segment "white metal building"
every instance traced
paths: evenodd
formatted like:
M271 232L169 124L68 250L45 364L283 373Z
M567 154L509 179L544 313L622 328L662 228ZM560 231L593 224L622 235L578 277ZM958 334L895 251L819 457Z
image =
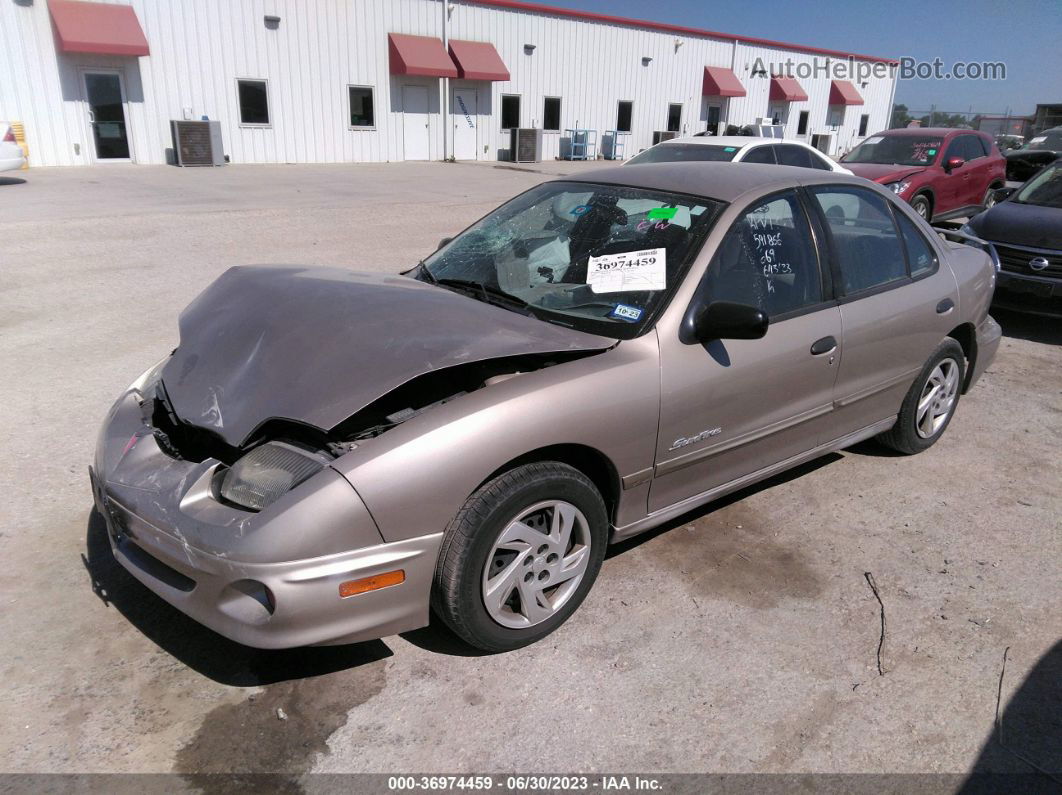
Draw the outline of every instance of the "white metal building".
M691 133L775 117L787 136L806 140L835 155L888 124L896 82L894 61L669 25L558 9L512 0L32 0L0 1L0 118L23 123L30 165L71 165L117 161L160 164L173 161L170 119L218 120L225 154L232 163L278 163L508 158L512 125L542 129L541 160L568 153L573 129L591 130L605 151L617 129L627 157L652 144L655 131ZM756 65L787 62L823 71L808 77L773 77ZM839 80L825 68L877 63L880 75Z

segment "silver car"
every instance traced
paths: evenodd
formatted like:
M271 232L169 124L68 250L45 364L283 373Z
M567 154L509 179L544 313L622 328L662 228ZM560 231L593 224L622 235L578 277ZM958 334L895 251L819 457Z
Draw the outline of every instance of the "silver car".
M608 544L648 530L741 487L872 436L906 454L930 448L996 352L1001 331L988 312L997 273L981 249L946 243L889 191L857 178L810 169L723 163L630 165L541 184L506 203L452 239L403 276L303 267L237 267L226 272L181 314L179 346L123 392L104 421L90 478L117 560L150 589L195 620L240 643L267 648L360 641L422 627L433 613L468 643L491 652L512 649L549 635L579 607L597 577Z

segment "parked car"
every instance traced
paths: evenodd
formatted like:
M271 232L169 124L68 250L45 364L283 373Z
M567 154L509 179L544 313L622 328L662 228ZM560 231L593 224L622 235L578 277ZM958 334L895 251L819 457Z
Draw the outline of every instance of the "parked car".
M21 148L16 140L12 126L6 122L0 122L0 172L21 169L26 162Z
M1005 185L1005 160L988 134L970 130L943 128L904 128L884 131L869 137L842 159L842 163L857 175L882 184L907 201L922 218L938 221L970 215L988 207L994 202L994 191Z
M1012 150L1020 149L1024 144L1024 136L1011 134L1002 134L996 136L995 141L997 146L1006 158L1006 152Z
M1062 316L1062 159L1049 165L1018 189L1004 188L1001 192L1003 200L986 212L974 217L963 227L963 231L994 244L1001 264L994 305L1042 315Z
M433 612L468 643L491 652L516 648L549 635L577 609L597 576L608 544L660 525L739 488L872 436L908 455L933 446L996 352L1001 330L988 313L996 269L982 250L946 244L893 193L852 176L789 167L687 162L607 169L539 185L498 207L401 276L316 267L236 267L227 271L180 314L180 344L123 392L104 421L90 476L116 559L155 594L224 636L255 647L283 647L364 640L424 626ZM572 206L562 224L553 209Z
M1044 131L1031 138L1025 147L1005 153L1007 180L1025 183L1042 168L1062 156L1062 127L1056 127Z
M722 161L788 165L847 174L853 173L802 141L761 137L739 136L706 136L696 135L673 139L654 145L628 160L625 165L639 165L648 163L710 161Z

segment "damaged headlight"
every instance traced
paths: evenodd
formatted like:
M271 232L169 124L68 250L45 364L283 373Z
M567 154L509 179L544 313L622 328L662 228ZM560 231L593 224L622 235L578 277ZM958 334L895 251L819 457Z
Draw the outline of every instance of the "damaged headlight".
M325 463L307 452L281 442L269 442L253 449L234 463L222 476L219 491L222 498L230 502L254 511L260 511L325 467Z
M172 355L172 353L167 355L143 373L133 382L129 386L126 391L131 391L137 393L141 398L150 397L151 391L160 378L162 370Z

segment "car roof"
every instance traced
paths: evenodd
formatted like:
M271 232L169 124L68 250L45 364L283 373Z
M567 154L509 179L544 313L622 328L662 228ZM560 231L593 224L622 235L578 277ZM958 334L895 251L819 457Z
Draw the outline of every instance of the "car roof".
M753 190L763 194L801 184L819 183L848 184L868 187L868 181L862 178L840 173L783 165L722 162L683 161L624 165L583 172L557 180L612 184L654 190L673 191L730 202Z
M960 133L972 133L987 137L986 134L980 131L968 128L945 128L919 127L917 128L906 128L890 129L875 133L872 137L887 135L894 136L917 136L932 135L947 136Z
M670 144L692 144L744 147L751 144L772 143L801 143L801 142L782 139L757 136L684 136L663 141L658 145L663 146Z

